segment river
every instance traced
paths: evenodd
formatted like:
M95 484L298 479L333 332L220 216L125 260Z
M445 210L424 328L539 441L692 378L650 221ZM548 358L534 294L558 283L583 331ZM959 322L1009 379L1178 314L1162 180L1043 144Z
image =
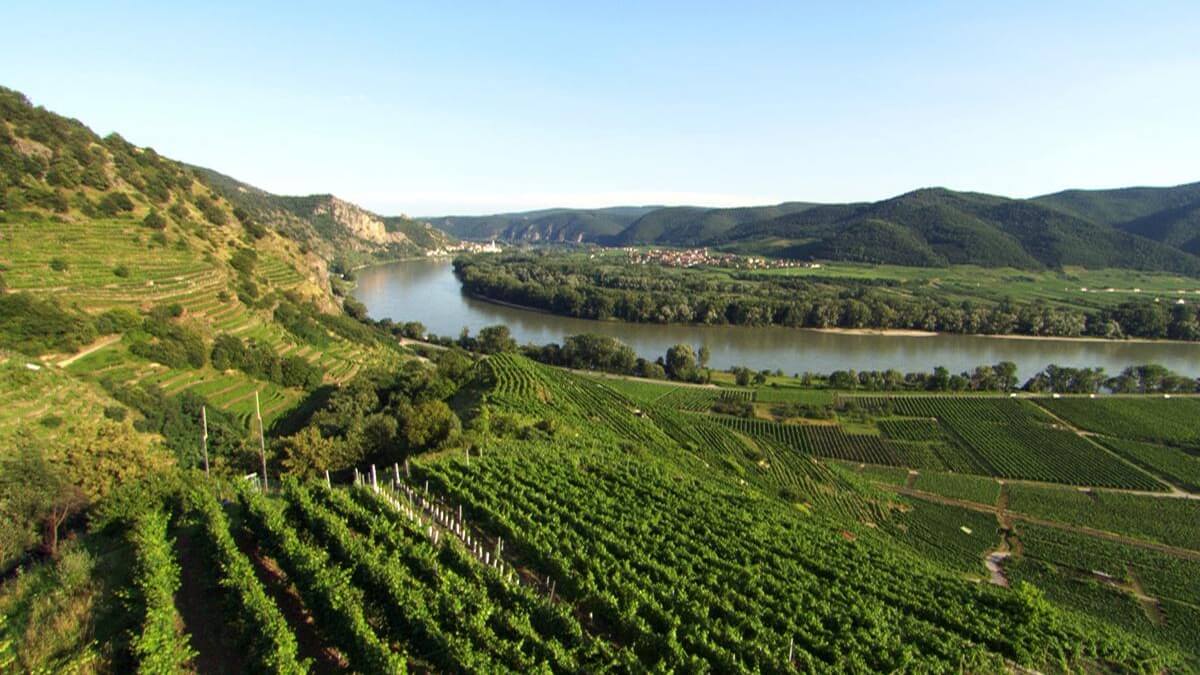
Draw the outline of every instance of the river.
M807 372L827 373L838 369L925 371L942 364L954 372L1007 360L1016 363L1023 380L1051 363L1080 367L1102 366L1110 375L1134 364L1157 363L1193 377L1200 377L1200 344L1009 339L961 335L911 336L849 335L779 327L757 327L639 324L574 319L477 300L464 295L447 259L398 262L359 270L355 296L366 305L372 318L422 322L432 334L457 336L465 326L473 333L488 325L506 324L520 344L559 342L567 335L589 332L614 336L635 349L639 355L653 359L676 343L706 344L711 352L711 366L721 369L740 364L755 369L780 369L789 374Z

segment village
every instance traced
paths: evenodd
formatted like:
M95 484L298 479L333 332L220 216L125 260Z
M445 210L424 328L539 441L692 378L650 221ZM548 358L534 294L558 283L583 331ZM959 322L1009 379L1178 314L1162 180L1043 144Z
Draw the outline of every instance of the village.
M705 266L741 269L761 269L796 268L819 269L822 264L783 259L774 259L752 256L741 256L730 253L712 251L708 248L680 249L641 249L633 247L623 248L631 264L643 265L654 264L670 267L680 267L687 268Z
M425 252L425 257L442 257L462 252L475 253L496 253L501 252L502 247L493 240L487 243L467 241L463 240L456 243L451 243L439 248L431 249Z

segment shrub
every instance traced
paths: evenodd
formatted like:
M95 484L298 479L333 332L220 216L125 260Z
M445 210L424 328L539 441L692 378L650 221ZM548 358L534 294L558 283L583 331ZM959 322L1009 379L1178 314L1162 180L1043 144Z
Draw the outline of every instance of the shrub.
M60 257L54 257L48 262L51 269L58 272L62 272L67 270L69 266L66 260Z
M115 216L121 213L133 211L134 205L129 196L123 192L109 192L100 199L98 206L100 213L106 216Z
M105 406L103 413L106 418L117 422L121 422L125 420L127 416L127 409L119 405Z
M52 351L74 352L97 337L97 329L94 320L85 314L64 309L53 298L41 298L28 293L10 293L0 295L0 346L16 350L27 354L36 355Z
M161 230L165 229L167 222L165 218L156 210L152 208L141 223L148 228L156 230Z
M118 277L125 278L129 277L130 273L130 270L128 266L123 264L120 264L113 268L113 274Z

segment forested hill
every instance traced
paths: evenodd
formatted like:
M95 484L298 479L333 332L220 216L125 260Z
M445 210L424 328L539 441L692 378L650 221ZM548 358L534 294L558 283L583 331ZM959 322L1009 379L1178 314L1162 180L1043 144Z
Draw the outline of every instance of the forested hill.
M614 239L614 243L622 244L669 243L677 245L697 245L718 238L740 225L772 219L809 209L817 205L803 202L789 202L771 206L727 208L673 207L662 208L642 216Z
M649 210L613 235L611 219L602 228L580 221L563 237L562 219L595 213L560 210L471 219L472 228L458 219L433 219L434 223L466 238L587 241L615 245L717 246L741 252L799 259L820 259L923 266L970 264L1038 269L1074 265L1092 268L1112 267L1200 274L1200 187L1200 183L1169 188L1134 188L1104 191L1070 191L1024 200L937 188L920 189L879 202L823 205L800 202L740 208L667 207ZM552 221L559 230L546 227Z
M640 217L661 208L656 206L632 206L597 209L577 209L559 208L482 216L450 216L425 219L433 225L454 236L467 239L542 242L593 242L606 240L619 234Z
M1195 255L1200 255L1200 182L1167 188L1134 187L1110 190L1071 190L1033 198L1034 202L1086 219L1171 245Z

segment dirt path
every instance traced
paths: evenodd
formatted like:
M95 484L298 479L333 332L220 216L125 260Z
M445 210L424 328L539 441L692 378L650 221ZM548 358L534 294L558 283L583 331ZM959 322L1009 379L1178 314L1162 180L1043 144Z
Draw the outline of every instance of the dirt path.
M1139 579L1135 573L1132 567L1127 565L1126 569L1130 582L1130 589L1138 601L1149 620L1157 626L1165 625L1166 618L1157 599L1150 596L1146 593Z
M1009 582L1003 570L1002 565L1003 561L1011 556L1011 552L1004 550L997 550L988 554L985 559L985 565L989 571L990 577L990 583L1006 588L1009 587Z
M1084 526L1075 525L1044 519L1029 515L1005 510L1005 517L1063 530L1070 531L1116 542L1153 550L1183 558L1200 561L1200 551L1173 546L1113 533ZM998 513L998 507L952 498L894 485L879 483L878 487L923 500L964 508L986 513Z
M913 489L918 476L919 472L915 470L909 470L909 471L906 477L904 487L909 489Z
M237 536L239 549L248 556L254 567L256 575L267 594L276 603L295 635L301 657L312 659L311 673L336 673L346 669L348 664L336 649L326 644L319 634L314 621L299 596L275 561L268 557L244 536Z
M226 611L219 601L220 590L212 587L208 580L212 571L194 542L194 532L185 528L177 534L176 543L181 571L180 578L180 589L176 597L176 604L190 638L191 646L196 649L197 655L193 664L198 673L232 673L245 672L246 664L242 653L228 631L224 629L228 622Z
M66 358L59 360L56 365L60 367L67 367L79 359L106 347L120 340L122 335L111 335L100 339L76 353Z

